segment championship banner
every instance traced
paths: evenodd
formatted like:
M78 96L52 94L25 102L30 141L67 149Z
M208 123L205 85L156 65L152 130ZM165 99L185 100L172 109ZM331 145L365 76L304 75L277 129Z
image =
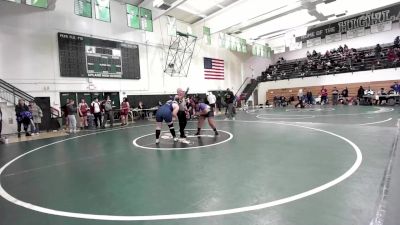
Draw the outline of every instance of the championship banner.
M393 22L399 22L400 18L400 3L392 6L377 10L366 12L360 15L356 16L337 22L329 24L323 26L311 27L308 30L306 35L300 37L296 37L296 42L301 42L305 43L309 40L318 38L325 39L327 35L337 34L329 40L336 40L340 39L338 34L346 34L351 37L359 36L364 34L364 29L368 29L371 28L372 33L376 32L380 32L384 31L391 30ZM356 30L356 32L351 32Z
M211 44L211 34L210 29L209 27L205 27L204 25L203 30L203 39L206 44L209 45Z

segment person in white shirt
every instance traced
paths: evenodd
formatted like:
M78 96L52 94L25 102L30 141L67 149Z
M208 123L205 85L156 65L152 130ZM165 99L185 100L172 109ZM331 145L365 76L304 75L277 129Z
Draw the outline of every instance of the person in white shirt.
M98 121L99 119L100 125L101 128L102 126L101 111L100 104L98 100L98 98L94 98L96 99L91 103L91 109L95 119L94 118L96 128L99 127Z
M211 106L211 111L215 111L216 103L216 96L211 92L209 92L207 96L207 100L209 104L210 108Z

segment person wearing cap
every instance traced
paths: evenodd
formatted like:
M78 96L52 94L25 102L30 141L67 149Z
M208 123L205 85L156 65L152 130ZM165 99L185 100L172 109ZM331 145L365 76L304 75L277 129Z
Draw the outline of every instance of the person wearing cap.
M159 138L161 133L162 123L164 121L166 122L169 128L171 134L175 142L178 141L173 124L173 120L176 120L179 109L179 104L175 101L169 100L157 110L156 117L156 144L159 144L160 142Z

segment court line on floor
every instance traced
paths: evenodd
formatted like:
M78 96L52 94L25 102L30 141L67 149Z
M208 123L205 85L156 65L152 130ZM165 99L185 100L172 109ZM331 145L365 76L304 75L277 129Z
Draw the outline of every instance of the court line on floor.
M387 122L392 120L392 118L388 118L388 119L380 121L372 122L369 123L357 124L361 126L367 125L378 124Z
M287 114L277 113L279 114L273 113L257 114L256 118L257 116L261 115L280 116L308 116L321 117L325 117L344 116L349 116L364 115L377 114L382 113L386 113L394 111L394 108L389 108L389 109L381 107L374 107L379 109L378 110L361 113L357 113L339 114L334 114L322 115L304 114Z
M79 135L68 138L54 142L53 142L49 144L38 147L37 150L56 144L66 141L75 139L88 136L115 131L139 127L153 126L155 124L145 124L147 125L127 126L118 128L114 128L105 130L104 129L100 130L95 130L86 132L86 134ZM99 154L94 156L81 158L74 161L72 161L62 162L45 166L30 169L19 171L12 173L3 175L4 177L8 177L25 173L30 172L36 170L43 169L55 166L58 166L66 164L75 162L75 161L88 159L98 157L105 154ZM30 150L32 151L27 152L22 155L19 155L22 157L27 154L34 150ZM58 138L61 136L58 136L54 138Z
M384 222L386 211L390 184L393 167L393 161L395 157L397 149L400 133L400 119L398 119L397 124L397 129L395 138L392 145L392 149L390 153L390 159L386 168L384 172L384 175L382 179L380 193L379 201L374 218L371 220L370 225L382 225Z
M282 123L262 121L246 121L236 120L236 122L275 124L303 128L328 134L337 137L350 145L356 153L356 160L349 170L334 180L312 189L301 193L277 200L265 203L255 205L216 211L176 214L140 216L126 216L104 215L89 214L61 211L39 206L19 200L7 193L2 186L0 181L0 196L1 196L10 202L25 208L39 212L54 215L74 218L98 220L117 221L136 221L159 220L184 219L225 215L259 210L283 204L301 199L321 192L340 183L352 175L358 169L362 162L362 153L358 146L348 139L332 132L316 128L308 127L296 124ZM26 155L46 147L69 140L78 138L84 136L94 135L92 134L88 134L51 143L34 149L15 158L0 168L0 176L5 169L14 162ZM103 132L108 132L113 130L105 131Z
M283 116L282 114L276 115L281 117L276 117L266 118L262 116L271 116L274 114L259 114L255 117L259 119L274 120L288 120L305 119L311 119L316 117L317 116L313 116L309 115L310 116L304 115L305 116L299 115L289 115Z
M149 136L154 135L154 133L152 133L140 136L133 140L133 142L132 142L134 146L142 149L155 150L168 151L181 150L185 150L203 148L210 147L225 143L229 141L233 138L233 134L229 132L222 130L218 130L218 132L222 132L228 134L229 138L216 143L200 146L196 146L171 148L153 147L149 147L145 145L140 145L136 142L140 139ZM214 131L210 129L203 129L203 131L207 130L210 131ZM188 130L198 130L196 129L185 129Z

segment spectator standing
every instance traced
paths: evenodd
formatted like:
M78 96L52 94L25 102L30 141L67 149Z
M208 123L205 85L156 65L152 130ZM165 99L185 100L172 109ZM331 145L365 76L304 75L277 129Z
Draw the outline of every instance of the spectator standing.
M300 104L301 109L302 108L304 108L303 101L303 94L304 96L303 91L303 89L299 89L298 91L297 98L298 98L298 102L295 106L296 109Z
M101 112L100 104L98 100L98 98L95 98L93 102L91 104L91 109L93 116L94 114L94 119L96 128L100 127L98 126L102 127Z
M114 121L114 115L112 106L112 102L110 98L110 96L107 96L105 101L103 101L104 117L104 119L102 128L105 128L106 125L108 120L110 120L110 127L113 127Z
M346 88L342 90L342 97L344 98L348 98L348 89L346 86Z
M224 120L226 120L230 119L235 120L235 118L233 114L234 113L233 110L235 97L232 91L228 88L226 93L225 96L225 101L227 105L227 118Z
M32 133L39 134L39 126L41 123L41 118L43 117L43 113L40 107L33 101L31 102L30 103L30 110L32 114L34 126L35 128L32 132Z
M348 103L348 88L346 87L347 88L343 89L341 94L343 99L343 103L346 104Z
M374 50L375 50L375 57L379 60L381 57L382 48L381 48L380 44L377 44Z
M218 112L221 112L222 104L222 99L220 91L217 95L216 100L216 107L218 108Z
M321 105L323 104L327 104L327 100L328 92L327 90L323 85L320 92L321 98Z
M337 105L338 103L338 98L339 92L337 88L335 86L332 91L332 103L333 105Z
M396 95L400 94L400 86L397 81L395 82L394 83L391 87Z
M142 101L139 101L137 109L138 108L140 112L140 117L141 119L145 119L147 116L146 108Z
M307 104L312 105L313 103L313 98L311 90L308 90L306 94L307 102Z
M207 97L208 102L210 107L211 107L211 111L215 112L216 104L216 96L211 92L210 91Z
M121 105L120 114L121 122L121 126L127 125L128 121L128 115L130 110L130 106L128 100L128 98L126 97L124 97L122 102Z
M68 105L70 101L71 100L67 98L66 101L66 103L61 107L61 111L62 110L65 121L65 130L68 130L68 116L67 105Z
M74 100L70 100L69 104L67 106L68 115L69 125L69 133L76 133L76 118L77 108L76 108Z
M400 36L397 36L394 41L394 48L400 48Z
M28 132L28 128L31 123L32 115L28 107L25 103L23 99L19 99L18 103L15 107L15 111L17 119L17 126L18 134L18 138L22 137L21 136L20 131L21 133L21 126L22 124L26 135L26 136L30 136L32 135Z
M88 128L88 120L87 116L89 109L89 107L85 101L84 97L83 99L82 97L81 101L78 106L78 111L80 119L80 129L83 129Z

